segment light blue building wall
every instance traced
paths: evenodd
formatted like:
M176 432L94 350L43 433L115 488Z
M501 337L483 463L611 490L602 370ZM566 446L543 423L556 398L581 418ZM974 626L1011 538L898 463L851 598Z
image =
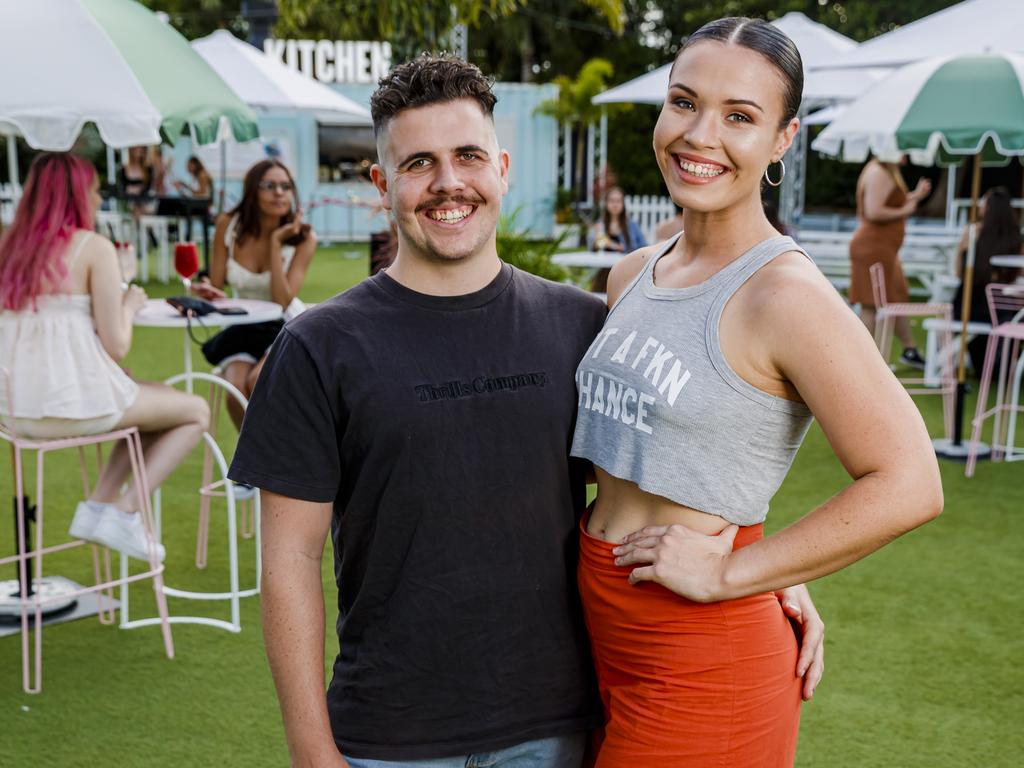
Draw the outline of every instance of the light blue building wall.
M499 142L511 155L510 190L503 202L503 215L515 214L515 227L539 238L552 236L554 222L553 213L558 171L558 125L553 119L535 114L536 106L544 100L558 97L556 86L498 82L493 88L498 98L494 116ZM369 183L353 182L336 183L319 181L318 129L315 116L307 114L260 113L261 136L283 153L294 174L308 222L312 224L322 242L368 240L370 233L388 228L384 215L372 207L378 199L376 191ZM239 200L241 192L241 164L228 162L229 173L225 186L225 206L230 207ZM368 108L374 85L341 84L333 86L340 92ZM173 172L179 178L187 178L184 163L193 150L188 140L184 139L175 147ZM211 167L218 189L220 180L214 168L218 152L207 148L202 155ZM349 200L367 205L344 205Z

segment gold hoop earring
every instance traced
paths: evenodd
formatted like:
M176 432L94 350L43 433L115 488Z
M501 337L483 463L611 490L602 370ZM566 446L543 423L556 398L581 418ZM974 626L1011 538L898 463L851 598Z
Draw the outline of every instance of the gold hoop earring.
M766 168L764 175L765 180L771 187L780 187L785 177L786 171L784 160L781 159L777 162L781 165L781 170L779 178L777 182L772 180L769 176L768 172L768 168Z

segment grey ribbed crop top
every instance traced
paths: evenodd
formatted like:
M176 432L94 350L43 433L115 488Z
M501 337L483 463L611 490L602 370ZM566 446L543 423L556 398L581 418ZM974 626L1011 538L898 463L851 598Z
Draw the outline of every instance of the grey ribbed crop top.
M653 283L654 265L675 243L678 235L659 249L613 307L600 333L577 368L578 414L571 455L588 459L611 475L636 483L641 489L742 526L764 521L770 500L781 484L813 418L806 405L771 395L743 380L728 364L720 348L719 323L727 300L758 270L783 252L803 251L790 237L778 236L759 243L704 282L687 288L660 288Z

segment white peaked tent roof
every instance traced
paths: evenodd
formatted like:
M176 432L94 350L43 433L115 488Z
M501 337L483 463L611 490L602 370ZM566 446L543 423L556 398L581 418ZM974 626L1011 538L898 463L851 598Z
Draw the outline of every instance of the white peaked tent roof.
M828 72L816 73L807 71L850 53L858 47L856 42L798 12L790 12L772 23L788 35L797 45L804 63L805 75L804 100L809 101L847 100L856 97L870 85L883 77L887 70ZM597 104L623 102L634 103L661 104L665 98L671 63L602 93L592 100Z
M960 3L864 42L854 51L821 64L816 64L811 68L886 67L897 67L932 56L1024 51L1024 0L966 0Z
M223 79L243 102L253 107L270 110L300 110L314 112L325 120L336 124L367 125L371 123L369 111L355 101L267 56L259 49L237 38L226 30L217 30L209 36L192 41L192 46Z

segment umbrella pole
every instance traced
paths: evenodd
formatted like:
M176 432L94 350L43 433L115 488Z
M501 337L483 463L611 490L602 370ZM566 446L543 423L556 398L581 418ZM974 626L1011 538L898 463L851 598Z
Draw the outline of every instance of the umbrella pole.
M963 418L966 384L966 361L969 319L970 319L976 246L978 211L978 203L980 196L981 170L981 153L974 157L972 174L968 245L962 277L961 304L961 331L959 339L957 381L955 394L954 433L951 440L934 440L936 452L939 457L959 461L965 461L967 457L968 447L963 441ZM978 458L983 458L988 452L988 447L980 444L977 447Z
M14 134L7 134L7 157L9 180L13 192L19 187L19 173L16 140Z
M224 212L226 177L227 149L226 144L227 139L222 136L220 142L220 187L218 197L218 215Z

